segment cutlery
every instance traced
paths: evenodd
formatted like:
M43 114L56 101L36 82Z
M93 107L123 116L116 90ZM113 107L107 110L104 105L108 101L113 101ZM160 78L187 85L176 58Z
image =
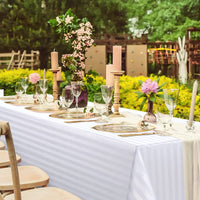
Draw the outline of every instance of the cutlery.
M126 137L137 136L150 135L156 134L156 132L149 132L147 133L143 133L139 134L141 133L135 134L119 134L118 136L122 137Z
M93 120L75 120L65 121L65 123L74 123L87 122L95 122L97 120L95 119Z

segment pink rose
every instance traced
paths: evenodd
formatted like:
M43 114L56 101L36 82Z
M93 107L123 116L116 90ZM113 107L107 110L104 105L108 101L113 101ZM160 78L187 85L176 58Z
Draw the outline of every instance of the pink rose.
M40 79L40 75L37 73L33 73L29 75L29 80L32 84L36 84Z
M158 87L159 87L157 82L156 81L152 81L152 83L150 79L148 79L144 82L143 83L141 89L141 91L147 95L151 92L153 93L157 93L158 89Z

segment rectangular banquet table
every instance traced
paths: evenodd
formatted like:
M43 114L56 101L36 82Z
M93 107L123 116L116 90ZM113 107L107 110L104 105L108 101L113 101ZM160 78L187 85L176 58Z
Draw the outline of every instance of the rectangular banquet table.
M167 136L150 135L131 137L120 137L113 133L98 131L92 128L92 127L98 124L94 122L82 123L64 123L65 120L53 118L49 117L49 113L39 113L24 109L24 107L11 105L0 101L0 120L5 120L10 122L12 132L17 153L21 155L22 159L21 165L35 165L46 171L50 177L50 181L49 186L54 186L62 188L77 195L84 200L185 200L184 183L183 148L181 140ZM125 111L137 113L136 111L127 110Z

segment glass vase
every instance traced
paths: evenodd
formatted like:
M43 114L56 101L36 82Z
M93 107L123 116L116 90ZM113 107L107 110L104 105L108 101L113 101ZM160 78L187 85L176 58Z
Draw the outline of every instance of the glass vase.
M148 110L146 114L145 114L143 119L145 122L156 123L156 116L153 112L153 101L149 100L148 101Z

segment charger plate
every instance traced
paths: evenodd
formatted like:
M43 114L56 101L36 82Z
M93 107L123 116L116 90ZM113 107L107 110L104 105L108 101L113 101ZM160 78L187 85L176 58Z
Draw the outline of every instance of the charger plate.
M25 109L26 109L37 112L51 112L56 111L54 112L59 111L58 107L54 104L50 104L44 105L38 104L40 105L36 105L25 107Z
M93 117L88 117L87 113L81 112L75 113L77 112L72 112L66 113L66 111L63 111L55 113L49 115L50 117L62 119L87 119L89 120L91 118Z
M11 101L7 101L4 103L11 104L17 106L25 106L32 105L35 103L33 101L31 102L24 103L26 102L23 103L23 102L20 103L14 100Z
M152 130L156 129L155 128L155 126L151 125L147 126L149 127L141 130L138 130L137 126L135 123L134 125L130 124L104 124L102 125L97 125L93 127L92 128L96 130L101 131L117 133L125 133L140 132L144 132Z
M0 100L12 100L16 99L16 95L11 95L13 96L4 96L0 97Z

